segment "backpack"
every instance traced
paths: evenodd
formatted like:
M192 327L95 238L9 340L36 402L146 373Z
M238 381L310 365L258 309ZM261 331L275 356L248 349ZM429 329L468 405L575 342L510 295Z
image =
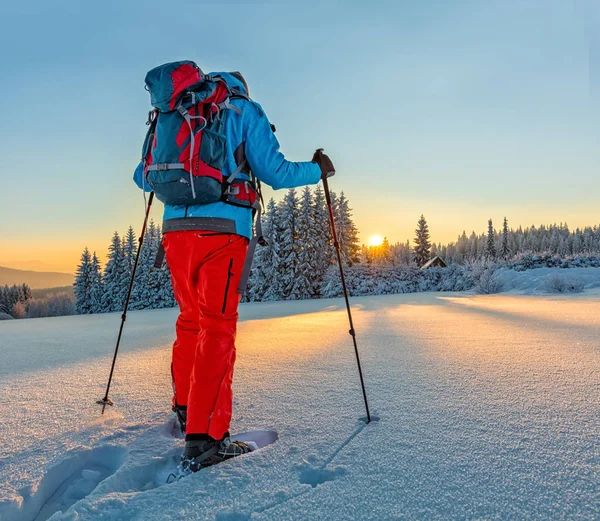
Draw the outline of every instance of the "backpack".
M220 201L237 206L251 208L255 216L254 235L248 244L248 251L237 293L243 294L246 288L256 244L267 245L262 235L260 182L250 172L245 156L243 143L233 153L238 167L231 175L225 178L222 171L227 151L227 137L225 133L225 123L230 109L240 114L242 109L231 104L231 100L236 98L249 99L245 94L229 87L223 78L204 74L194 61L179 61L158 66L147 73L145 81L154 110L150 111L147 123L148 129L142 149L143 178L153 190L156 197L166 205L202 205ZM161 244L155 263L156 268L162 265L164 251ZM240 173L245 174L245 179L236 180Z
M147 123L149 127L142 150L142 160L145 179L159 200L168 205L201 205L221 201L240 206L256 208L257 190L255 180L236 182L236 177L242 172L249 174L245 157L237 158L238 168L226 179L222 172L226 156L227 137L225 133L225 122L230 110L241 113L241 109L231 104L231 99L238 98L249 99L245 94L228 86L225 80L217 76L205 75L193 61L179 61L158 66L147 73L145 81L154 109L149 114Z

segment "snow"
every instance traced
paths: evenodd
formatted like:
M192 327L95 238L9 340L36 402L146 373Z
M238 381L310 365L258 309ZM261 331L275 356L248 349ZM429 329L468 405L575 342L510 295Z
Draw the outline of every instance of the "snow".
M369 425L359 420L365 413L342 299L246 304L240 307L233 432L276 431L280 439L272 445L166 485L184 444L170 409L170 353L176 310L131 311L126 325L111 396L117 405L101 417L95 400L102 398L120 315L112 314L0 322L0 517L1 521L186 520L245 521L249 520L446 519L599 519L600 429L600 304L595 293L553 296L494 295L481 296L452 293L421 293L353 298L354 319L372 413L381 419Z
M563 268L539 268L522 271L516 271L512 269L501 268L495 272L494 277L501 282L503 291L527 294L542 294L553 293L551 286L552 280L557 278L568 282L579 282L583 289L595 289L600 288L600 268L572 268L564 269Z

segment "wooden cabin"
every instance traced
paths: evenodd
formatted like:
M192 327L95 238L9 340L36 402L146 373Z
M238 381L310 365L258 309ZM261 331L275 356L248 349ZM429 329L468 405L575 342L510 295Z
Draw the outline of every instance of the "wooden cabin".
M446 268L447 266L446 262L440 257L436 256L430 260L425 264L421 267L421 270L430 268L431 267L437 267Z

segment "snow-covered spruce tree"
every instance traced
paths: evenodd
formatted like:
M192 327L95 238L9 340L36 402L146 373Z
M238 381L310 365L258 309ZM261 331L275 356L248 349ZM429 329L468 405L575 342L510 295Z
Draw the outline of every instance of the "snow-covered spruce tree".
M342 260L344 264L350 266L358 261L360 247L358 239L358 231L352 219L352 211L349 206L349 202L342 191L338 200L337 199L336 227Z
M123 307L125 301L122 295L123 280L125 279L125 260L121 240L119 234L115 231L113 235L111 243L108 250L108 259L104 269L103 282L103 293L101 301L101 308L102 312L123 311Z
M298 298L301 292L297 283L298 248L297 227L298 215L299 211L298 204L298 200L295 189L290 189L282 201L278 205L280 231L280 262L278 272L278 276L281 286L281 295L284 300L294 300Z
M122 280L120 297L123 303L125 303L134 266L137 249L136 238L135 233L131 225L130 225L126 233L122 242L124 258L124 276ZM138 272L135 277L139 276Z
M126 271L130 273L132 272L135 261L136 252L137 248L136 240L136 236L132 226L130 225L125 235L122 243L124 255L125 259Z
M314 261L314 242L316 231L314 228L315 222L314 218L313 197L309 187L307 186L302 191L296 226L297 240L297 255L296 280L295 284L297 292L295 296L296 299L310 299L314 297L315 277L314 269L313 265Z
M158 294L157 307L162 308L174 307L177 305L172 287L171 274L165 258L160 269L154 271L157 275ZM159 230L158 237L159 244L162 239L160 231Z
M462 235L460 235L456 244L456 254L454 259L452 259L454 263L463 264L468 259L470 247L469 246L469 241L466 234L466 231L463 230ZM434 257L433 250L430 257L432 258Z
M148 277L147 287L148 303L147 307L154 309L164 307L168 304L172 308L174 300L171 283L170 274L167 276L161 274L166 264L165 259L159 268L154 267L156 256L160 247L162 239L161 229L151 220L147 233L144 246L147 249L146 253L149 257L145 260ZM166 283L166 287L162 286Z
M489 219L488 224L488 230L486 250L486 256L490 259L495 259L497 255L495 244L495 234L493 226L492 219Z
M277 205L272 197L268 202L263 221L263 235L268 245L257 247L253 263L253 267L251 275L251 284L248 291L248 301L266 301L281 300L281 295L279 273L279 250L280 232L278 224L278 212Z
M430 258L430 249L431 247L429 239L430 236L428 226L424 215L421 216L418 222L418 227L415 232L416 232L414 252L414 258L415 262L420 269Z
M76 299L76 310L78 314L88 314L92 313L91 291L92 281L92 259L88 248L86 247L81 256L81 260L76 272L74 284L74 292Z
M21 289L23 298L23 302L26 303L32 298L32 292L30 287L25 283L21 284Z
M314 192L313 213L313 235L311 239L313 244L312 263L314 274L312 293L317 297L321 297L321 289L329 267L335 262L335 253L333 247L329 216L324 192L319 184Z
M507 259L510 255L509 237L508 222L507 218L505 216L503 223L502 245L501 248L501 255L503 259Z
M135 310L138 309L146 309L155 307L153 300L154 295L157 289L154 283L157 276L152 272L157 249L156 238L156 225L151 220L146 230L141 252L136 275L136 279L133 287L130 308Z
M91 313L98 313L102 312L102 299L104 291L103 289L102 272L99 260L95 251L92 257L90 268L90 291L89 293Z

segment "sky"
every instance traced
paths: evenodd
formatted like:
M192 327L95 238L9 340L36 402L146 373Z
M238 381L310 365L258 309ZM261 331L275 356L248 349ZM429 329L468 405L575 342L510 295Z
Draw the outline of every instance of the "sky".
M176 2L140 1L36 1L2 3L0 41L0 157L0 266L27 267L32 264L72 272L85 245L104 257L113 232L142 228L144 200L130 178L139 158L150 101L143 82L146 71L165 62L192 58L204 71L241 70L247 79L253 98L260 102L276 127L281 149L291 161L309 160L317 147L324 147L337 169L330 188L348 196L363 243L376 233L394 242L412 238L420 214L426 215L434 242L452 242L463 230L483 233L490 217L499 228L505 215L513 227L565 221L572 227L600 224L597 201L600 125L600 4L595 0L509 0L505 2L455 1L329 2L289 4ZM155 220L161 221L160 202L152 213ZM283 192L266 191L265 196L283 197Z

